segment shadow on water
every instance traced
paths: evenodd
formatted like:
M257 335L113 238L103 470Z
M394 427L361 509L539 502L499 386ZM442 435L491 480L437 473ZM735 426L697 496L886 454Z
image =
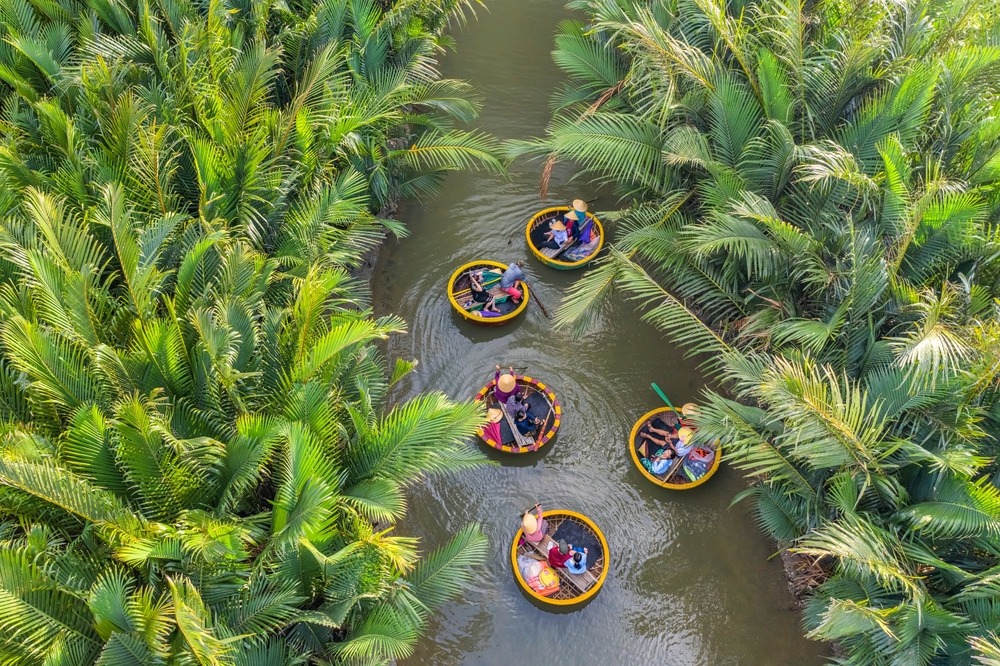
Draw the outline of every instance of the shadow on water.
M485 455L493 462L508 467L531 467L537 465L554 447L559 445L559 436L557 435L539 449L533 452L529 452L513 454L498 451L494 448L485 444L480 440L475 440L476 444Z
M445 305L449 307L453 324L459 332L471 342L478 342L498 339L515 333L524 321L532 307L530 303L525 313L510 321L500 325L482 325L471 322L462 317L446 300Z
M474 441L497 465L431 480L411 490L408 518L398 531L419 536L429 550L467 522L478 521L491 542L490 556L472 591L433 617L427 636L403 666L466 664L700 664L822 664L823 645L803 639L798 612L792 611L781 565L744 506L728 504L747 483L726 462L705 486L681 493L649 484L633 465L626 448L630 428L640 415L662 403L648 385L655 380L676 405L698 399L706 384L696 364L639 319L629 303L612 303L580 340L555 330L534 303L515 323L494 329L473 326L453 313L444 290L454 268L479 257L506 263L523 258L529 283L551 311L583 271L551 271L534 260L524 245L523 224L539 208L595 196L581 182L571 187L574 167L560 163L552 175L549 200L537 197L540 164L518 162L507 179L472 172L450 175L437 199L403 207L398 215L411 229L410 238L386 244L373 282L377 310L404 316L411 333L389 340L390 355L420 359L419 369L393 390L398 400L435 389L457 399L470 399L489 377L495 364L519 366L554 387L564 409L558 439L532 455L501 455ZM556 24L570 16L560 0L489 0L489 9L455 35L459 51L444 60L445 75L469 80L487 96L478 126L505 139L542 135L549 116L548 100L561 81L550 55ZM562 614L541 611L524 598L511 573L509 549L521 509L539 500L545 509L566 508L586 514L602 529L609 542L611 571L602 589L587 607ZM614 209L614 202L607 195L593 206L598 214Z

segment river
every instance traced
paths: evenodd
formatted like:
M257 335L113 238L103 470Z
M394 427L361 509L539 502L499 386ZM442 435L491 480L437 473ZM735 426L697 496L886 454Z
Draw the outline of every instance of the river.
M633 466L624 444L637 417L661 403L649 384L656 380L675 404L697 400L706 382L695 364L638 318L630 306L620 303L604 313L587 335L578 341L555 331L534 303L518 321L493 330L462 322L449 306L445 293L447 279L456 266L479 257L508 262L523 257L530 284L550 311L555 311L562 291L583 273L550 270L531 258L524 244L523 225L534 210L596 195L586 182L571 182L572 168L561 164L553 174L548 200L538 199L539 164L520 161L512 167L509 179L479 173L449 175L439 196L427 202L405 205L397 215L411 229L411 237L385 245L373 281L377 311L399 313L409 322L410 334L389 341L389 355L419 359L418 371L400 385L393 397L402 399L426 390L439 390L456 399L470 398L489 377L495 364L527 366L527 373L552 385L564 405L564 422L554 444L531 456L490 455L497 466L433 479L411 492L409 514L399 533L418 535L427 548L444 541L453 529L470 521L480 522L491 543L491 555L474 591L435 616L425 639L404 666L466 664L590 665L595 664L822 664L825 647L802 637L799 612L792 609L780 561L744 506L728 504L747 483L737 471L724 465L705 486L683 493L652 487ZM470 81L485 94L485 107L477 126L504 139L541 136L549 116L549 98L562 79L550 56L556 23L572 16L560 0L488 0L488 8L454 31L458 50L443 60L444 75ZM569 508L589 515L605 532L611 548L611 570L603 589L583 610L559 614L539 609L524 597L511 576L509 548L519 512L539 500L545 508ZM605 194L592 209L612 210L616 202Z

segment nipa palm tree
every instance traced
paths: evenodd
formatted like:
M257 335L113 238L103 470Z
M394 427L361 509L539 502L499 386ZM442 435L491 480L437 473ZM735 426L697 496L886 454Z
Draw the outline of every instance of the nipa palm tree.
M547 158L545 173L558 158L578 161L599 181L616 184L625 199L610 255L573 288L556 320L583 331L607 298L622 296L638 304L646 320L708 359L705 367L727 382L728 394L707 393L698 436L726 441L727 457L758 481L739 497L753 499L763 529L809 559L825 579L810 599L805 620L811 636L839 643L847 664L970 663L974 649L988 656L1000 597L993 581L1000 551L1000 494L994 481L998 406L998 277L996 221L997 89L994 14L966 1L885 3L683 2L629 3L589 0L571 3L588 13L590 24L566 23L557 38L556 60L569 77L546 138L511 145L512 153Z
M401 360L390 370L375 344L405 327L397 317L373 317L365 290L349 272L386 229L402 233L402 226L371 214L398 193L427 193L445 170L474 165L499 168L490 139L451 127L477 111L464 84L439 79L434 64L440 24L467 6L335 0L290 8L266 4L162 6L68 2L45 9L14 0L0 5L4 43L0 50L3 105L0 295L0 662L15 664L207 664L382 663L408 655L430 612L458 593L485 552L485 540L475 525L459 529L451 540L420 558L416 540L391 533L406 508L405 489L423 476L483 463L464 441L481 420L476 408L429 393L388 410L388 390L415 366Z

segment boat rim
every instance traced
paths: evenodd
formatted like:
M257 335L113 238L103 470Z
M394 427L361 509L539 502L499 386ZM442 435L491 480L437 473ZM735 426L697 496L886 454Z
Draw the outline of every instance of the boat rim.
M605 232L602 224L596 215L591 215L599 234L598 244L594 251L586 257L580 260L572 262L549 258L542 254L531 240L531 232L537 219L541 216L551 212L573 210L568 206L552 206L537 212L530 217L525 228L525 236L527 244L535 258L546 264L556 264L564 268L575 268L580 267L592 261L602 249L605 241Z
M662 406L649 411L639 418L631 430L628 442L629 451L634 464L647 480L660 487L676 491L689 490L699 486L708 481L715 473L720 465L722 457L722 447L720 441L716 441L716 455L713 464L703 476L695 481L684 484L670 484L657 478L641 464L635 442L639 430L645 421L656 415L667 412L682 413L677 407Z
M494 325L504 323L513 319L519 315L526 309L530 296L528 284L524 280L520 281L524 292L522 300L518 307L509 313L496 317L489 318L475 317L462 307L454 295L453 286L464 271L477 267L491 267L506 270L507 265L491 260L476 260L462 265L451 274L447 286L448 298L453 308L465 319L486 325Z
M547 385L539 380L526 375L514 374L516 381L530 384L547 396L551 403L554 419L552 426L536 443L536 447L533 451L517 448L500 443L500 448L496 448L496 443L483 437L482 435L478 435L479 439L494 449L506 453L517 455L537 452L555 436L560 427L562 410L561 405L554 391ZM495 385L495 380L491 379L477 393L474 397L474 401L484 401L488 393Z
M547 518L553 516L568 516L579 520L592 530L600 542L604 557L604 566L597 580L592 587L579 596L563 600L550 598L539 594L532 589L523 578L517 565L517 553L519 541L524 530L520 526L515 533L511 547L511 562L514 576L520 587L534 599L547 604L559 606L569 606L579 604L593 597L601 589L610 569L610 550L606 539L603 533L591 519L584 515L570 510L556 509L542 512L542 517Z

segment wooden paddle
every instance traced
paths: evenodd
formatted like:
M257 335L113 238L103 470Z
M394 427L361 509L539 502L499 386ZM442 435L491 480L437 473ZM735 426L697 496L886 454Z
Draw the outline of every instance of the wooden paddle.
M650 384L653 389L666 404L672 409L679 414L680 413L665 394L655 382Z
M540 300L535 290L533 289L529 289L530 296L539 307L547 318L551 320L551 315L543 304Z

